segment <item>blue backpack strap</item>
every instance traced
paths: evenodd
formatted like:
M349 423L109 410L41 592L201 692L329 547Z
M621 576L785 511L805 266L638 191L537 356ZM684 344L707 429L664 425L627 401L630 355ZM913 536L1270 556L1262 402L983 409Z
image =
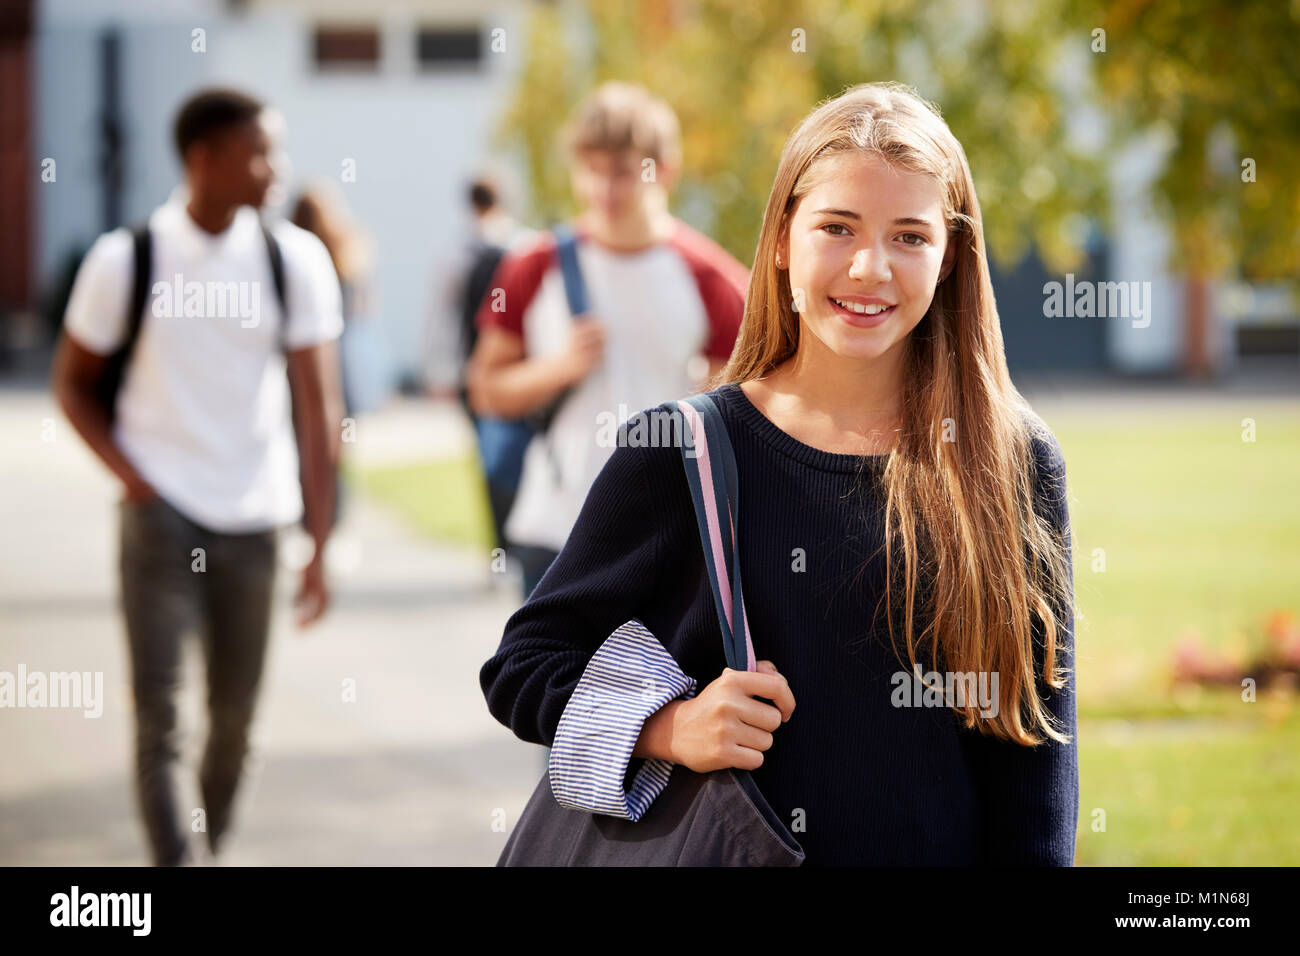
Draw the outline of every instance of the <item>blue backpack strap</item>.
M561 223L551 228L557 244L557 253L562 274L569 309L575 321L582 320L590 309L586 286L579 265L577 251L577 236L571 228ZM545 407L527 419L532 429L545 444L555 483L559 485L562 481L562 469L549 432L551 423L561 407L575 388L571 386L560 393Z
M683 419L681 451L684 467L693 502L708 575L724 643L724 652L728 667L739 670L755 670L755 660L744 607L738 548L734 539L738 519L738 477L733 450L720 412L709 395L698 395L675 403L668 403Z
M577 256L577 236L567 225L561 224L553 228L557 244L557 251L565 288L566 296L571 313L576 319L584 316L590 309L585 282L582 275Z

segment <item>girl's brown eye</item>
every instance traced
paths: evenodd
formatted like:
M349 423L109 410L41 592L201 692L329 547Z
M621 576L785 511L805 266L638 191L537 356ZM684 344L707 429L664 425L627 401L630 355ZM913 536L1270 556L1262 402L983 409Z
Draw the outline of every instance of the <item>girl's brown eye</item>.
M846 230L844 233L830 233L833 235L842 235L847 234L847 229L841 224L836 223L832 223L827 225L823 227L822 226L823 230L835 228Z
M924 237L917 234L912 234L904 234L903 238L905 239L909 237L916 239L918 242L907 242L904 244L914 245L918 245L922 244L926 241Z

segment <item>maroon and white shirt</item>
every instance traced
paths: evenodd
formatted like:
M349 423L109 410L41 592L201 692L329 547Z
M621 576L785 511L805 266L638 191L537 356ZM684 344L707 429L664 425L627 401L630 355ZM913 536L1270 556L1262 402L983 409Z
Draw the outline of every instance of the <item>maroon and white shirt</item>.
M611 442L619 423L640 410L695 393L704 377L698 356L725 360L730 356L744 311L748 270L715 242L677 219L669 239L633 252L613 250L595 241L581 224L572 225L578 237L578 259L588 293L591 315L606 324L605 357L564 401L544 441L533 441L526 452L519 492L504 530L517 543L561 550L589 489L613 450ZM566 348L572 319L567 302L553 233L546 231L503 259L476 319L480 329L498 327L521 337L529 357L556 353Z

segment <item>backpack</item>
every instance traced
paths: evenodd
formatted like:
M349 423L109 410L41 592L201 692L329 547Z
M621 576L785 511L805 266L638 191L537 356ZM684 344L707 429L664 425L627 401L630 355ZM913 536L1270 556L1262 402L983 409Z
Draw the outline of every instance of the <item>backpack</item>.
M144 223L133 228L134 269L128 310L126 335L122 344L109 357L98 387L99 401L106 411L110 425L115 421L117 398L125 379L126 371L140 331L149 296L152 267L152 240L148 225ZM288 353L285 331L288 315L282 252L278 243L266 226L261 226L267 249L276 295L281 312L280 348Z
M537 410L516 420L494 420L486 426L493 431L494 440L490 445L501 452L484 463L489 483L517 488L525 448L534 438L544 443L555 483L561 483L562 475L556 451L549 435L551 426L560 408L577 387L570 386ZM465 297L462 301L462 328L463 358L467 359L478 337L474 322L479 305L488 292L505 249L481 242L477 247L476 258L465 286ZM561 224L552 228L570 313L579 322L589 310L588 294L577 256L577 236L569 226ZM461 384L461 401L468 411L466 388Z
M100 403L106 410L110 426L115 419L117 398L124 381L127 368L141 328L149 296L152 267L152 239L147 223L136 226L132 231L134 266L126 334L123 342L109 357L97 390ZM286 333L288 316L287 297L283 258L279 244L266 225L262 224L261 229L265 242L277 300L281 313L279 344L281 352L288 353ZM336 476L335 506L331 524L337 524L341 507L341 476ZM304 465L300 461L300 482ZM295 430L297 415L292 414ZM305 513L301 525L306 526Z
M506 251L504 247L486 242L476 242L472 250L473 259L462 290L460 315L461 325L460 357L462 366L467 362L475 347L478 335L475 319L480 306L490 290L493 277Z

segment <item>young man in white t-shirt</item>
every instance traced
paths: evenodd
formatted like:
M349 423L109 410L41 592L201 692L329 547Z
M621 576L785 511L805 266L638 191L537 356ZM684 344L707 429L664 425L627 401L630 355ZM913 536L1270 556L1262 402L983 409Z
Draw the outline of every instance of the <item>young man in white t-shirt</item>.
M73 426L121 482L119 571L135 701L137 794L155 865L175 865L193 860L186 836L193 814L176 806L172 774L178 755L175 700L185 633L198 632L205 658L210 729L199 775L209 848L214 855L228 826L243 767L267 643L280 529L304 519L316 549L303 571L297 599L300 627L319 619L329 604L323 557L333 517L341 403L336 342L342 330L339 285L327 252L317 237L281 220L264 232L258 212L273 181L268 116L260 102L232 90L207 90L189 99L179 112L174 132L187 183L148 218L147 294L134 340L129 333L138 242L132 231L122 228L102 235L84 258L71 293L53 369L54 392ZM106 394L103 385L125 346L132 342L116 395Z
M525 596L530 594L565 542L591 486L613 450L598 439L631 413L694 393L724 365L732 350L743 313L749 271L717 244L670 214L666 196L680 170L679 129L672 109L640 87L616 82L601 86L579 106L566 134L574 192L582 211L572 225L578 239L577 254L591 312L578 322L570 314L554 233L547 232L504 258L476 320L481 333L469 366L469 401L478 413L518 419L539 410L570 388L543 439L534 439L526 450L519 490L504 530L523 562Z

